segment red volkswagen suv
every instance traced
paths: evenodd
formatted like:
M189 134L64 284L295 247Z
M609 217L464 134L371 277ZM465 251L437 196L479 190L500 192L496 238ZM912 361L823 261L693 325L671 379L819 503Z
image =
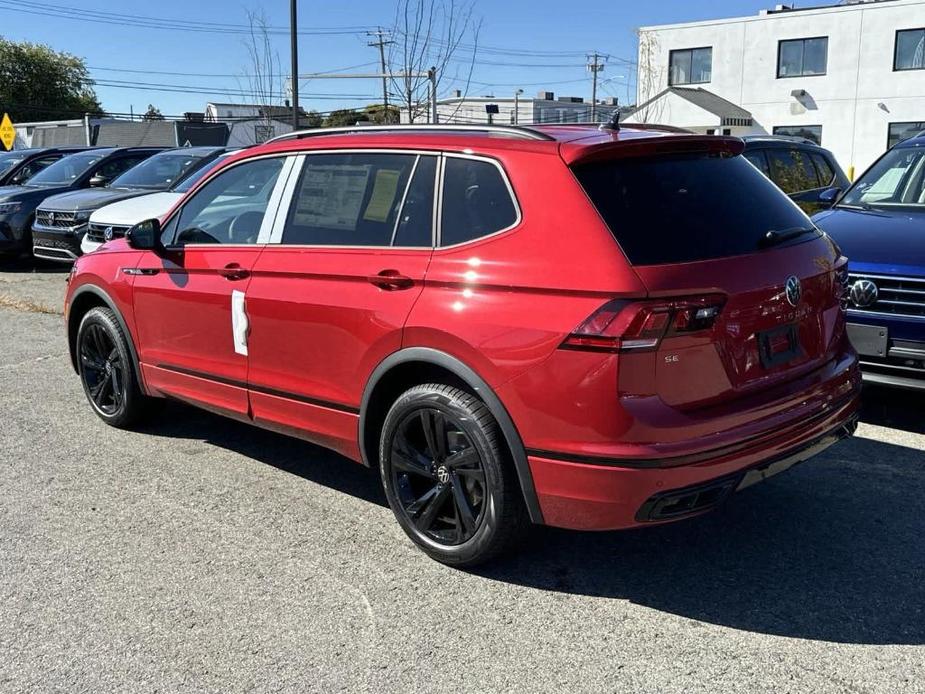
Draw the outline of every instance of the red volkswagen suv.
M844 329L845 258L791 201L741 156L742 141L632 127L547 126L543 127L389 126L296 133L232 156L195 186L163 219L141 222L122 238L77 261L67 289L66 319L70 353L93 411L112 426L134 423L152 398L172 398L323 445L379 471L389 504L402 528L429 556L452 565L472 565L510 547L531 522L576 529L619 529L685 518L711 509L737 490L806 459L854 431L860 374Z

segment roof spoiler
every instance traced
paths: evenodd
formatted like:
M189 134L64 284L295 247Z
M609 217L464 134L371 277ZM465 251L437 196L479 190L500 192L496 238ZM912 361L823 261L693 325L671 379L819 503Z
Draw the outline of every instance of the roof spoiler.
M594 145L582 145L580 141L573 143L562 143L561 154L566 163L570 166L614 159L677 154L716 154L722 156L735 156L744 152L745 144L740 138L726 136L671 134L663 137L653 138L641 138L630 140L621 140Z

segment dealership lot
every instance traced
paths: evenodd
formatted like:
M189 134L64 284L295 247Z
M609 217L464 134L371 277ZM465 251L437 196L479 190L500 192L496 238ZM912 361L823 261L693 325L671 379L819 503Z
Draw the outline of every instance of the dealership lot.
M392 518L375 475L319 448L177 405L164 406L159 421L137 432L114 431L92 415L66 357L60 309L65 271L6 264L0 270L0 475L0 690L5 691L532 691L871 691L925 691L925 400L922 395L869 389L859 434L798 469L744 492L718 513L672 526L622 533L587 534L540 529L518 557L469 573L443 567L414 549Z

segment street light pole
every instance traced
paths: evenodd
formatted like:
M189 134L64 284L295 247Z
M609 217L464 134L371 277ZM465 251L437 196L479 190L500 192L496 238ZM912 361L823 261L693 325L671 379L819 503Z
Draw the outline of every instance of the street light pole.
M523 93L524 89L517 89L514 94L514 117L513 124L518 126L519 122L519 96Z
M291 40L291 69L292 111L293 127L296 131L299 127L298 59L297 30L297 0L290 0L290 18Z

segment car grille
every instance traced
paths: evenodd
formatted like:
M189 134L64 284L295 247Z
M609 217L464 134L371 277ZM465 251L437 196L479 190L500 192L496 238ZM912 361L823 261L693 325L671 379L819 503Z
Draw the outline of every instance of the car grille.
M53 228L70 228L78 225L76 212L72 212L45 210L38 209L36 213L36 223L42 226Z
M917 317L925 316L925 278L896 277L855 273L849 275L849 301L848 308L854 311Z
M129 227L124 225L114 225L90 223L88 228L87 237L89 241L100 243L105 242L106 230L112 228L112 238L118 238L124 236Z

